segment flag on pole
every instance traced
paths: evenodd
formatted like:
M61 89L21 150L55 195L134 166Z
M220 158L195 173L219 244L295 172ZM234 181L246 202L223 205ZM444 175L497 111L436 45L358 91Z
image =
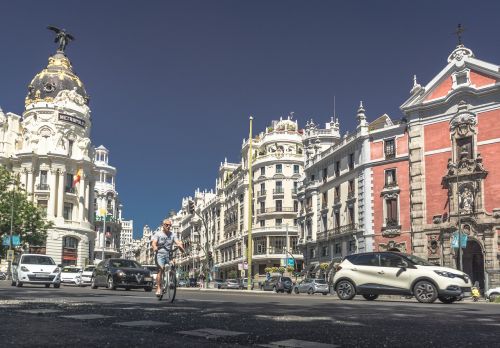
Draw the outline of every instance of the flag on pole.
M82 169L79 169L76 173L73 178L74 178L72 187L74 187L80 182L83 172L82 174Z

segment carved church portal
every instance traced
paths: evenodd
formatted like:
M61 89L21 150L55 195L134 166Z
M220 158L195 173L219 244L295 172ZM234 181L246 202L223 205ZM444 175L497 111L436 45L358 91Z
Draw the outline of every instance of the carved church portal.
M463 262L463 271L470 276L473 284L477 281L481 289L484 289L484 284L485 280L484 275L484 258L481 246L477 241L473 240L468 240L467 247L463 250L463 254L462 258Z

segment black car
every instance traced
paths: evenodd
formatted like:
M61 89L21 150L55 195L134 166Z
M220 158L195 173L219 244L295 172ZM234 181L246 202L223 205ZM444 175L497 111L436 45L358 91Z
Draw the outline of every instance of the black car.
M261 286L262 291L263 290L271 290L275 292L283 292L281 293L287 292L289 295L292 291L293 283L291 279L292 278L281 276L274 276L269 279L263 282Z
M152 291L153 287L153 278L152 280L151 272L135 261L124 259L115 259L106 259L98 264L93 273L91 281L91 288L95 289L100 286L104 286L109 289L114 290L119 287L125 288L125 290L129 290L132 288L142 288L147 292Z
M189 283L188 283L189 285L187 286L192 287L197 287L198 285L196 278L189 278Z

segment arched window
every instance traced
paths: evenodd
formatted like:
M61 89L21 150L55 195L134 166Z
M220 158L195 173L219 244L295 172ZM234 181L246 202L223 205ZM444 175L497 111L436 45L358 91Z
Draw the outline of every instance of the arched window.
M75 265L77 264L78 254L78 245L79 241L76 237L67 236L63 238L62 255L63 266L71 265Z

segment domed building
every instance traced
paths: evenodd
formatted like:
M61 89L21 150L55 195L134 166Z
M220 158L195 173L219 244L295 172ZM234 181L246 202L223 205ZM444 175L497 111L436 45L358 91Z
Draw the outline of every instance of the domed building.
M47 67L38 73L29 84L22 117L11 113L3 114L0 121L3 125L0 129L0 163L12 172L18 175L28 194L33 200L46 214L47 220L53 222L53 227L48 231L46 245L40 246L38 251L53 257L56 262L65 265L83 266L91 260L91 245L96 238L93 226L94 214L93 210L95 177L94 152L90 138L91 124L91 112L88 105L89 99L82 82L74 72L70 61L63 51L59 51L49 58Z

